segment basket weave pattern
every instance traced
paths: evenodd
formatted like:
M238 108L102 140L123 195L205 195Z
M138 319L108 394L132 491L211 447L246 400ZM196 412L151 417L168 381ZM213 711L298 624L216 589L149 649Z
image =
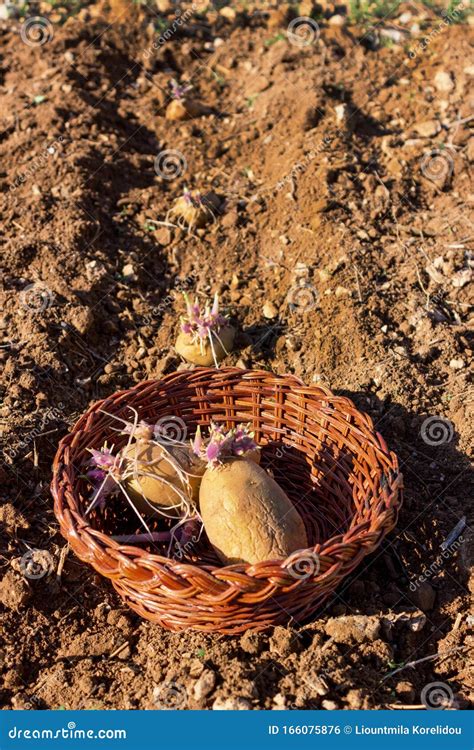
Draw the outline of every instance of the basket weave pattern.
M347 575L353 571L395 525L402 498L402 482L397 459L374 429L370 417L357 411L351 401L320 386L307 387L296 377L232 368L201 368L171 374L158 381L148 381L94 404L60 443L53 467L52 491L61 531L79 558L107 577L129 606L143 617L176 631L188 628L225 633L262 630L276 624L307 619ZM91 490L81 477L91 448L100 448L106 439L120 446L117 420L112 415L131 421L130 405L137 410L140 419L153 423L164 417L178 417L186 426L188 438L193 435L198 424L205 427L212 421L231 427L242 422L252 422L257 443L262 446L262 465L271 471L303 516L311 548L293 553L286 561L271 561L250 565L222 566L204 536L181 560L166 556L166 547L148 548L121 544L110 538L124 524L125 512L114 508L111 500L105 511L95 511L85 518Z

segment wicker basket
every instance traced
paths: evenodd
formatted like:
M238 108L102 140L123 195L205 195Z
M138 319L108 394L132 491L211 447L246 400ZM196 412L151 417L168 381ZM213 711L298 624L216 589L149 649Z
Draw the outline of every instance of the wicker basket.
M52 490L61 531L79 557L108 579L130 607L143 617L176 631L188 628L224 633L239 633L248 629L263 630L278 623L308 619L335 588L376 547L395 524L402 497L402 481L396 456L389 452L382 437L374 431L371 418L357 411L349 399L335 396L323 386L306 387L297 377L231 368L200 368L168 375L159 381L148 381L94 404L61 442L54 463ZM126 503L116 499L85 517L91 489L81 477L90 447L100 448L105 439L118 445L127 439L113 430L121 426L112 415L131 421L130 405L136 409L140 418L152 422L171 418L191 437L198 425L208 425L212 420L230 427L241 422L251 422L262 451L262 466L269 468L298 509L305 522L311 547L292 554L287 560L222 567L204 535L179 559L168 556L166 546L126 546L111 539L112 534L137 531L137 520Z

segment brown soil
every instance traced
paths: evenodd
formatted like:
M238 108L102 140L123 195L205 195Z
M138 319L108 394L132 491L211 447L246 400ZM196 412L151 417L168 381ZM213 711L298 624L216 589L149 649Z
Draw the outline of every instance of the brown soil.
M146 54L154 39L143 17L108 26L94 7L55 27L54 38L38 48L20 42L17 23L2 22L2 110L0 206L3 218L2 429L0 569L2 705L17 708L220 708L371 708L422 704L421 690L434 681L449 685L456 707L465 708L470 700L468 590L472 551L472 477L467 456L472 439L471 346L469 311L473 256L472 186L473 136L469 26L449 25L412 59L408 51L420 40L385 47L361 29L322 25L319 42L302 48L286 42L284 20L275 16L197 17L161 48ZM370 415L401 462L407 494L397 529L339 590L315 622L280 627L270 634L233 637L170 633L137 618L125 608L106 582L65 551L48 488L57 440L90 402L138 381L183 367L172 348L183 306L179 288L187 287L203 295L217 289L241 332L228 363L295 373L308 383L321 382L350 397ZM214 192L223 200L219 217L193 234L158 225L184 187ZM215 110L191 121L173 122L164 118L170 77L192 80L194 98ZM181 151L187 166L173 181L159 176L154 159L164 148ZM47 575L26 579L18 562L31 547L47 551ZM448 419L446 439L426 441L426 418ZM465 515L468 525L448 555L441 556L441 543ZM405 662L434 656L391 677L386 676Z

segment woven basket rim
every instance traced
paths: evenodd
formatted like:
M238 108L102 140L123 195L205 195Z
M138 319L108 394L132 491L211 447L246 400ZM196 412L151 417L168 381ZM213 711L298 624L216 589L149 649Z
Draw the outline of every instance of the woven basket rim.
M255 564L242 563L230 565L219 565L213 566L181 561L150 552L137 545L118 542L106 534L94 528L83 515L71 510L69 514L73 523L66 537L88 536L105 550L110 548L124 556L138 560L144 567L148 563L159 563L169 569L187 567L206 574L211 573L214 578L224 577L227 581L227 574L243 573L251 577L256 571L260 580L266 566L274 569L276 564L284 573L285 566L297 553L322 557L326 554L333 554L345 549L355 534L359 538L372 535L375 531L372 520L354 526L354 515L347 530L343 533L334 535L320 543L295 551L287 559L269 560ZM54 459L51 489L55 502L55 513L60 502L58 490L59 475L63 466L63 458L75 441L70 437L78 434L80 427L98 411L97 407L112 399L117 402L146 388L168 383L179 376L184 379L208 372L219 373L223 376L238 374L242 380L269 377L292 383L299 392L313 395L317 392L329 400L336 400L351 406L355 409L353 402L345 396L337 396L326 386L319 384L306 386L302 380L293 374L282 375L263 370L246 370L234 367L221 368L217 371L212 368L197 367L193 369L170 373L161 378L142 381L128 389L121 390L90 405L60 442ZM391 488L401 489L403 477L399 470L397 456L389 450L383 438L378 432L373 432L383 452L391 459L393 470L391 477ZM365 420L369 428L373 431L373 423L371 417L363 412L357 412ZM377 515L378 526L383 527L384 513ZM354 429L354 425L347 424Z

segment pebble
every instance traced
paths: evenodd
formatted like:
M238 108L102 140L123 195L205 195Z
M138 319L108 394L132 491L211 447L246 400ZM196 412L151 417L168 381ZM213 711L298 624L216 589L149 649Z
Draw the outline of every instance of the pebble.
M416 694L413 686L410 682L406 681L399 681L395 687L395 691L398 697L405 702L410 704L413 703Z
M420 136L428 138L436 136L440 131L441 127L438 121L434 120L428 120L415 124L414 129Z
M241 697L237 696L224 699L222 698L216 698L212 706L212 710L251 710L251 705L249 701Z
M219 15L232 23L235 20L236 16L236 10L229 6L225 6L219 10Z
M278 316L278 311L277 309L273 303L269 301L266 301L263 307L262 313L263 311L263 316L267 319L272 319Z
M155 0L156 6L160 14L165 14L165 15L172 12L174 10L172 1L170 0Z
M128 263L123 266L122 270L122 274L125 280L132 280L136 279L136 276L134 266L130 263Z
M464 368L465 366L465 362L462 358L459 358L455 359L451 359L449 365L451 369L456 370L460 370Z
M325 630L326 634L334 638L335 641L345 643L348 639L361 642L368 640L373 641L379 638L381 623L379 619L375 617L370 617L363 615L356 615L352 616L348 615L329 619L325 625Z
M285 710L286 708L286 698L281 693L277 693L274 697L273 702L274 700L273 706L273 710Z
M208 696L213 690L215 686L216 680L216 676L214 670L208 669L203 671L201 675L197 681L194 686L194 697L196 701L200 701Z
M439 92L445 93L449 93L453 90L455 85L453 80L450 74L445 71L440 70L436 74L434 78L434 84L436 88Z
M16 18L20 15L19 10L15 5L8 3L0 5L0 20L7 20L11 18Z
M342 286L337 286L335 290L335 296L338 297L346 296L351 296L351 291L348 289Z
M339 14L335 14L328 20L328 24L332 26L342 27L345 23L345 17Z
M427 582L423 582L417 589L413 594L412 597L419 608L423 611L427 611L432 609L435 603L436 593L432 586Z
M166 246L170 244L172 237L170 229L166 227L159 227L153 234L154 239L162 246Z
M337 703L333 701L329 700L326 699L321 702L321 705L323 709L328 710L337 710L339 707Z
M334 108L336 115L336 121L339 123L343 122L344 118L346 114L346 105L343 103L340 104L335 106Z

